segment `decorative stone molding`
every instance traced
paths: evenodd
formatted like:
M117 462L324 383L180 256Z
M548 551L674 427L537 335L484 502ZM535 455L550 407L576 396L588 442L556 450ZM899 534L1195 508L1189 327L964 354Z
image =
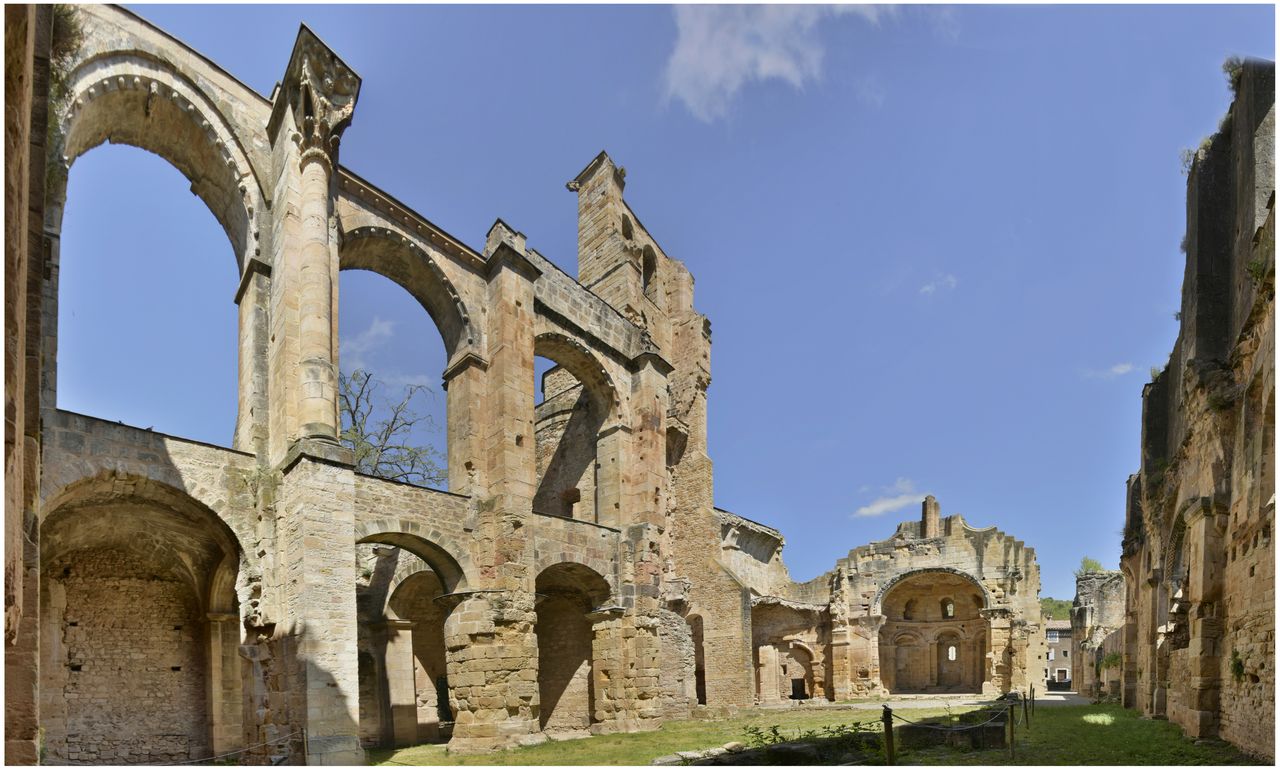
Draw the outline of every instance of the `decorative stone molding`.
M330 174L335 169L339 142L342 133L351 122L362 79L304 24L300 30L268 126L268 135L276 136L285 109L293 110L297 132L291 137L301 151L300 168L314 161L322 163Z

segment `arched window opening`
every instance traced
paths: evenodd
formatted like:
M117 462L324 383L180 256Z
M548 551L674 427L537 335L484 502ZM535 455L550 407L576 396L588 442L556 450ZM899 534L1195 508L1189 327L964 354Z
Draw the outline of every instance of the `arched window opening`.
M437 489L448 489L447 399L440 380L447 364L445 345L432 318L409 292L388 278L361 268L341 271L339 293L342 304L339 316L340 420L343 443L355 451L357 472Z
M535 464L538 482L533 503L534 511L541 514L570 517L610 525L616 524L619 488L617 446L620 436L604 429L614 399L612 386L597 360L576 342L553 334L538 337L535 343L535 392L541 396L535 405Z
M657 256L652 246L646 245L642 252L642 289L645 295L653 300L656 288L657 266Z
M190 194L192 184L178 170L157 155L126 145L103 145L78 158L69 173L59 239L55 240L53 259L57 264L56 395L56 407L222 446L232 445L237 413L238 313L233 301L238 285L236 259L224 230L202 200Z
M915 614L916 600L908 600L904 606L902 616L904 620L912 620Z
M632 240L634 237L634 229L630 217L624 214L621 219L621 229L623 237L627 240Z
M950 619L955 617L955 603L949 598L943 599L941 604L942 616L945 619Z
M949 661L956 661L956 645L949 645L947 648L947 657Z

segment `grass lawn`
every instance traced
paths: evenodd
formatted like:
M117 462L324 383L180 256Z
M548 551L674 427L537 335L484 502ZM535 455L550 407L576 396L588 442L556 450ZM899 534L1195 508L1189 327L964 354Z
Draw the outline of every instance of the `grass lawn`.
M1220 741L1208 741L1198 745L1183 735L1180 728L1166 721L1142 720L1135 712L1116 705L1048 706L1036 710L1029 732L1025 727L1018 727L1014 761L1010 762L1007 749L978 751L942 748L913 751L900 755L898 764L1009 765L1196 765L1265 764Z
M375 750L368 753L371 763L391 765L647 765L653 758L682 751L710 748L731 741L747 741L745 728L778 726L787 734L829 725L879 720L879 707L854 705L846 709L775 711L750 710L734 718L718 720L687 720L667 723L657 731L610 735L555 742L482 755L459 756L447 754L443 745L427 745L395 750ZM1037 709L1030 732L1019 726L1014 764L1063 765L1188 765L1263 764L1223 742L1213 741L1198 745L1183 736L1179 728L1167 722L1144 719L1115 705L1041 707ZM947 764L978 765L1010 765L1007 749L979 751L948 748L899 751L898 764L924 765ZM895 709L896 713L913 720L945 714L945 709ZM953 707L952 714L968 710Z
M824 726L878 720L881 714L879 706L866 705L843 709L749 710L733 718L717 720L688 720L668 722L656 731L595 736L581 739L548 742L537 746L513 749L489 754L460 756L448 754L443 745L426 745L395 750L371 750L368 759L374 764L441 765L648 765L653 758L681 751L707 749L733 741L747 742L745 729L752 726L766 729L778 724L788 735ZM904 709L896 712L912 719L946 714L945 709ZM970 710L966 707L952 708L953 713Z

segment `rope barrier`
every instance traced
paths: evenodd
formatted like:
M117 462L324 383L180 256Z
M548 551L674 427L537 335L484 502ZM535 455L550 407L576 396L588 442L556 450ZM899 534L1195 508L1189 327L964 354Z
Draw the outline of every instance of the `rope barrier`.
M129 763L138 766L167 766L195 764L223 759L250 751L250 750L282 742L287 739L302 735L304 731L299 730L266 742L252 745L233 751L208 757L196 759L138 763ZM83 766L93 766L100 765L100 762L67 762L68 765Z
M951 726L936 725L920 722L916 722L905 718L896 713L892 713L892 717L905 723L924 728L944 732L961 732L976 729L990 724L1003 716L1009 715L1013 709L1012 705L1008 705L1003 709L995 713L991 718L984 722L973 725L951 727Z

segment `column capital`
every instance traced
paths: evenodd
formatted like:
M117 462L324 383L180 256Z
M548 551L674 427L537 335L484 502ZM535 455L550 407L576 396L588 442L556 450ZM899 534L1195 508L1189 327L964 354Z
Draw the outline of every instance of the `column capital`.
M300 166L305 166L313 160L322 163L330 173L335 167L340 136L351 121L361 85L360 77L304 24L300 28L282 83L273 96L273 109L268 125L268 134L274 143L286 110L292 111L297 132L291 137L298 145L301 152Z

